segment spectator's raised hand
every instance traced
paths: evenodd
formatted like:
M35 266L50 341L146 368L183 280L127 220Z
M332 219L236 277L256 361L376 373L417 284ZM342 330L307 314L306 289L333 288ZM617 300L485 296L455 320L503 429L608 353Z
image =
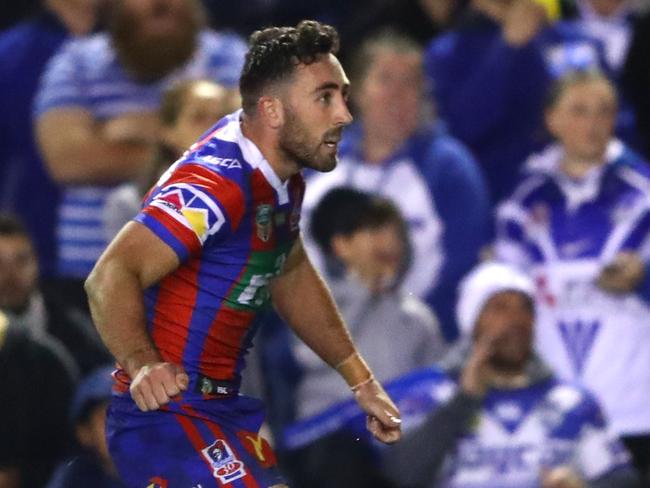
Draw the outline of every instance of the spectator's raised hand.
M645 277L645 264L638 254L630 252L620 252L611 263L604 267L597 281L598 285L603 289L611 293L628 293L634 291Z
M586 488L586 485L582 479L568 466L558 466L546 472L542 476L542 488Z
M484 336L477 339L472 348L470 356L463 371L461 378L461 387L464 392L475 397L483 397L490 386L494 375L494 370L490 364L490 360L494 353L494 339L490 337Z
M544 27L548 21L547 13L543 6L534 0L514 0L505 15L502 28L504 37L507 43L516 47L520 47L529 43Z

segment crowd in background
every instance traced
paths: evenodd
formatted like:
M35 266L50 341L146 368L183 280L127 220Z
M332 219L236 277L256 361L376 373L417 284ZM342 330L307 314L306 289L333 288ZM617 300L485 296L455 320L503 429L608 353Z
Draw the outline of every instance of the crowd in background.
M238 79L250 32L268 25L294 25L304 17L332 23L341 33L341 60L352 84L350 103L355 119L339 144L339 165L330 173L308 174L301 224L308 252L325 278L359 348L404 414L405 442L393 450L380 449L360 433L345 385L270 312L251 352L244 390L267 400L269 429L282 469L294 487L453 487L538 486L547 488L650 486L650 165L650 14L642 0L398 0L332 1L262 0L228 3L217 0L34 0L3 4L0 45L0 488L120 486L103 440L103 417L110 394L111 359L90 321L83 282L108 243L138 211L142 197L174 161L221 117L239 108Z

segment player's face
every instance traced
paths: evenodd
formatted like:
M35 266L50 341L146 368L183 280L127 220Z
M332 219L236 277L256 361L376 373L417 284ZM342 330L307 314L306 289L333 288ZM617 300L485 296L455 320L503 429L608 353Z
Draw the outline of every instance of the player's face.
M309 168L325 172L336 168L338 145L341 139L343 127L353 121L347 105L349 82L339 62L334 55L329 54L312 64L298 66L282 100L284 120L279 136L279 148L287 158L297 163L300 167Z
M28 303L30 297L36 286L38 271L36 256L28 238L18 235L11 236L0 236L0 308L18 312L22 311Z
M218 120L236 108L236 98L231 92L220 85L207 81L203 81L194 85L185 95L176 120L171 127L163 127L163 138L169 145L177 151L179 156L188 148L208 129Z
M554 106L547 111L546 120L550 131L559 141L563 146L568 157L597 162L602 160L608 143L612 137L617 109L616 97L612 88L609 84L601 80L593 80L578 83L568 86L560 96Z
M386 47L378 47L371 57L372 61L359 88L358 96L355 96L366 128L379 135L385 140L394 140L397 145L410 136L418 125L420 108L422 99L422 88L423 80L422 76L421 57L418 52L398 52Z
M491 363L495 368L508 371L518 371L522 369L529 358L531 353L534 316L532 306L528 298L519 292L505 291L494 295L487 301L480 314L475 331L475 340L486 340L490 342L493 350Z
M397 278L402 265L405 254L405 244L399 228L396 224L390 223L380 227L371 229L361 229L348 236L341 235L334 238L333 245L334 252L343 262L350 273L354 275L374 293L378 293L392 286Z

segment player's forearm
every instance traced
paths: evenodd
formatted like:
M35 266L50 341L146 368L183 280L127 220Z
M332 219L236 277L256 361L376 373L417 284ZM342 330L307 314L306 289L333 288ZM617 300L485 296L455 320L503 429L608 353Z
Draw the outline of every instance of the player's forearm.
M356 351L355 347L339 312L323 280L313 268L310 261L306 259L288 273L277 279L272 285L271 289L274 304L278 312L300 338L326 362L334 367L340 363Z
M133 378L141 366L161 361L160 355L146 331L142 286L137 276L111 260L99 262L85 283L93 320L103 341L121 366Z

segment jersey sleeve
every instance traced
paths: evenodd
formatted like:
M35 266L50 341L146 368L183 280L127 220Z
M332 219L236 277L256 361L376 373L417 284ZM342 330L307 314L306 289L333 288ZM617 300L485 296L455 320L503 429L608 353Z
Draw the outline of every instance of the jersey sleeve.
M195 164L186 164L164 177L147 199L143 208L134 219L146 226L175 251L181 262L200 254L205 247L222 242L236 230L242 218L244 210L244 200L243 193L239 185L226 177Z
M529 245L525 228L525 222L527 217L524 209L516 203L512 201L506 201L498 207L496 214L496 236L494 244L494 250L495 258L499 261L505 262L518 267L524 269L531 263L531 257L529 251Z
M37 117L52 109L67 106L76 106L84 108L89 106L88 98L85 92L81 74L83 63L82 55L83 47L79 40L72 40L64 44L48 63L41 79L40 86L34 102L34 112Z

